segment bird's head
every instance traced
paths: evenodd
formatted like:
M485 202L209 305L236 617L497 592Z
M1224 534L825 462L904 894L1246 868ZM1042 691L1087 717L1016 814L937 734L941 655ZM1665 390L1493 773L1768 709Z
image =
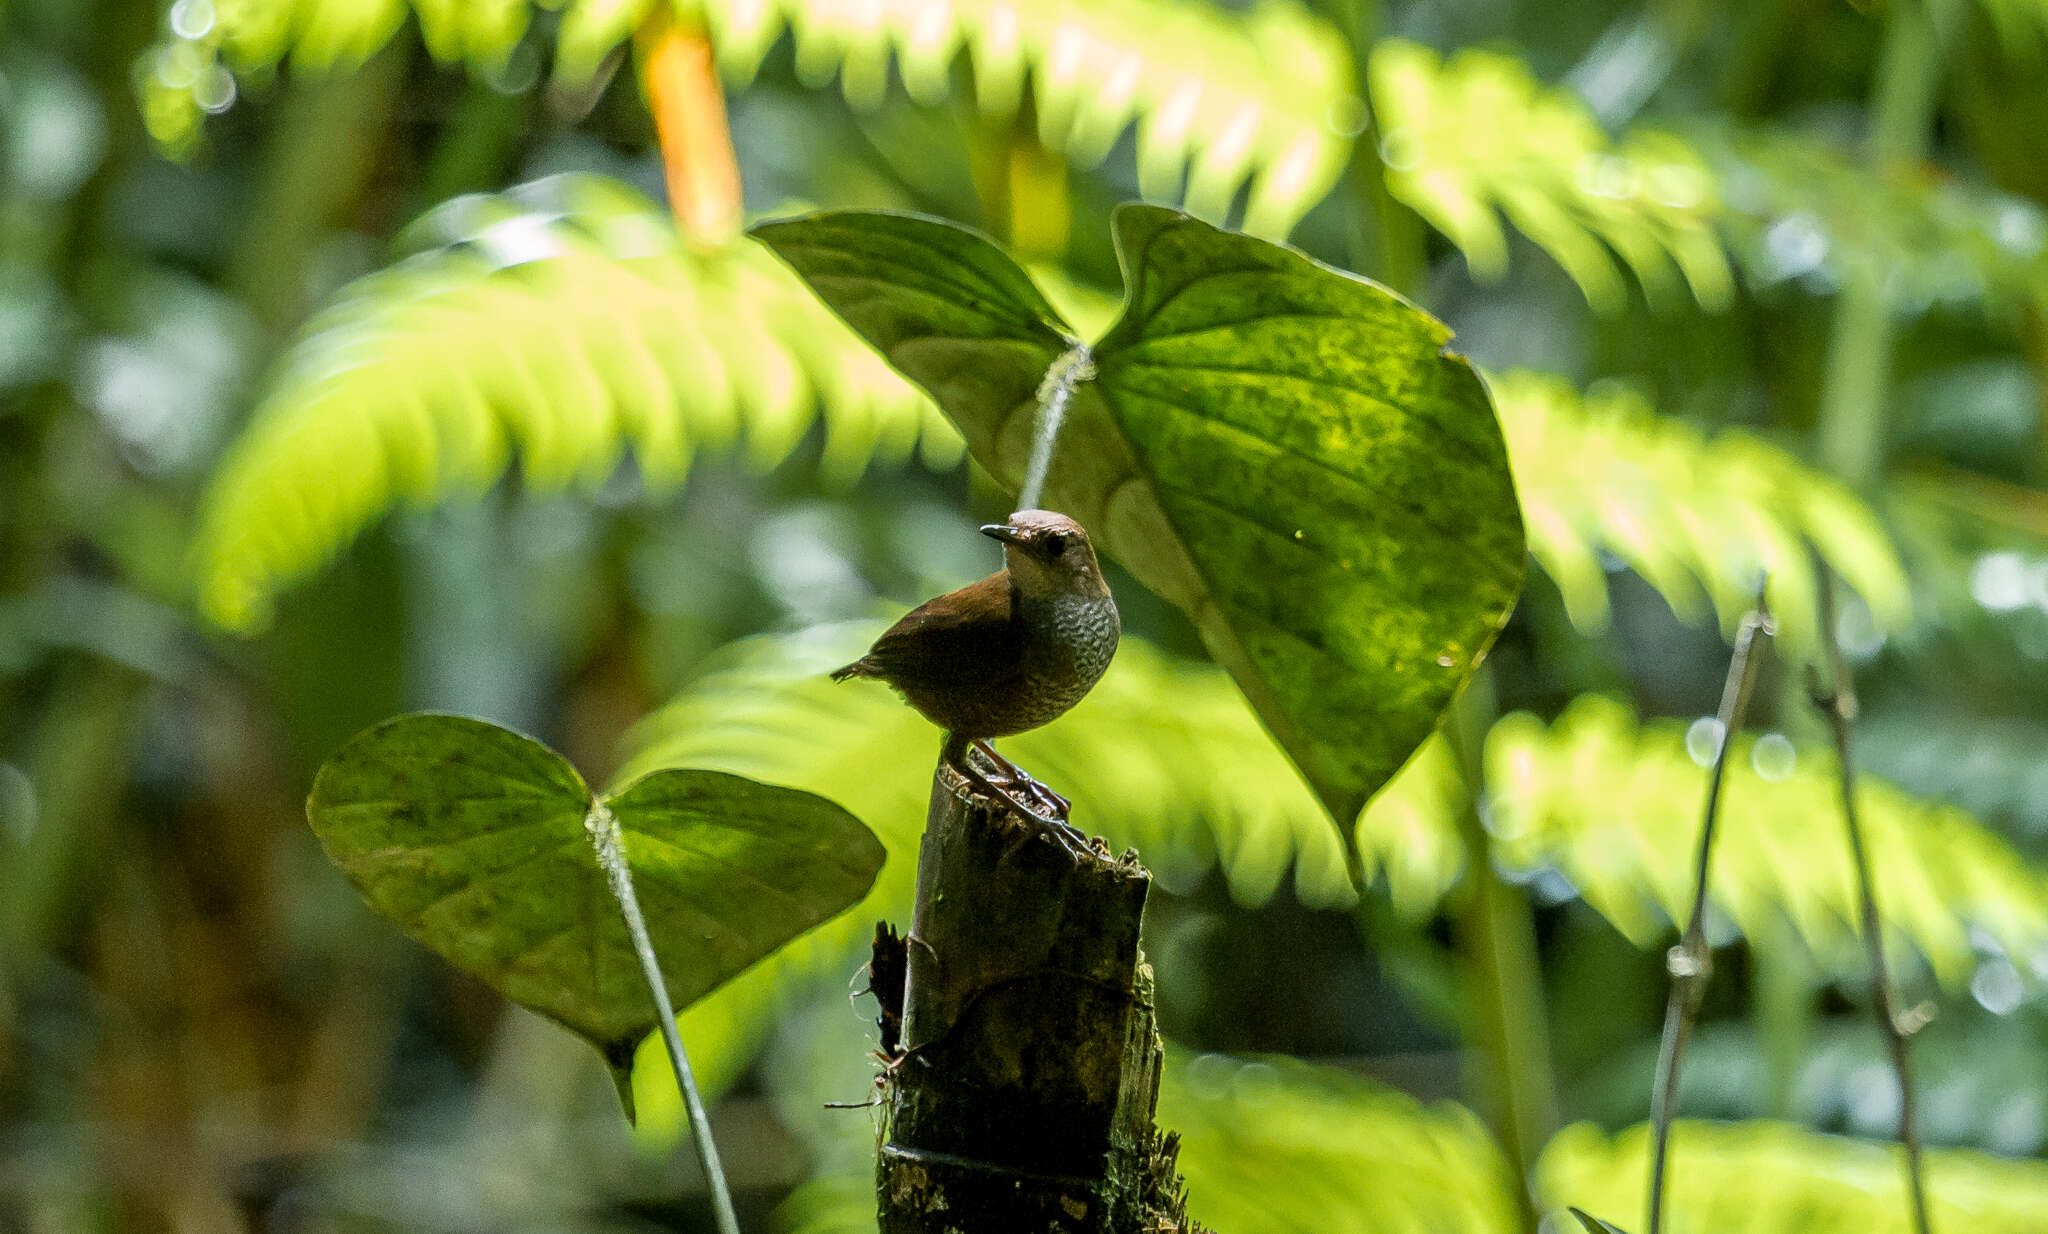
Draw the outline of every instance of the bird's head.
M1006 564L1015 586L1025 595L1051 595L1076 590L1089 595L1107 593L1100 567L1086 531L1069 516L1046 510L1026 510L1015 513L1004 523L981 526L981 532L1006 544Z

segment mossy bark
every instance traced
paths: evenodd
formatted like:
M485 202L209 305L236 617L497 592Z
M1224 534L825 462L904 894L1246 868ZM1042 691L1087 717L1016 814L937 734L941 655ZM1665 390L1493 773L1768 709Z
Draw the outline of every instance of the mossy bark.
M1154 1022L1151 974L1137 943L1150 876L1133 854L1070 853L1040 824L978 794L944 765L936 776L920 860L913 924L903 946L900 1052L891 1064L887 1132L877 1168L881 1234L1121 1234L1184 1228L1171 1164L1173 1145L1152 1128L1162 1053ZM887 1021L896 990L878 987ZM884 957L873 970L885 974L895 966Z

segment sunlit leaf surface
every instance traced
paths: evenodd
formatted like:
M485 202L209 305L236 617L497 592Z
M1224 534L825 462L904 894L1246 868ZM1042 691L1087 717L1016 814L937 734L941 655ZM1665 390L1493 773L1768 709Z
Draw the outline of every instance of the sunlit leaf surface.
M262 627L281 587L310 571L397 505L425 505L491 487L516 463L528 489L597 488L628 459L647 486L660 491L680 483L696 453L742 447L762 468L784 460L822 417L826 478L847 483L872 461L900 460L920 447L934 463L958 460L959 439L928 402L864 347L776 261L751 243L704 253L679 244L664 214L631 189L593 176L537 182L506 196L461 198L428 215L408 233L425 251L354 284L299 334L249 424L217 468L202 506L194 553L201 609L218 624L241 631Z
M1806 1234L1810 1231L1907 1234L1913 1227L1897 1145L1825 1135L1789 1124L1765 1120L1718 1123L1681 1120L1672 1131L1673 1160L1664 1226L1672 1234ZM2048 1164L2033 1160L2005 1160L1972 1150L1932 1149L1925 1157L1930 1221L1935 1229L1963 1234L2028 1234L2048 1227ZM1544 1205L1561 1215L1567 1204L1611 1215L1639 1214L1644 1208L1651 1127L1642 1123L1610 1137L1589 1123L1567 1127L1546 1146L1534 1172L1537 1194Z
M1626 266L1654 303L1673 306L1688 294L1709 310L1725 308L1733 297L1732 275L1713 227L1721 206L1712 171L1687 143L1668 135L1644 130L1618 142L1604 133L1583 101L1567 91L1541 83L1521 59L1492 51L1464 50L1446 60L1419 44L1391 38L1374 47L1370 69L1371 90L1390 191L1445 233L1463 252L1475 276L1492 281L1506 272L1508 247L1503 218L1545 250L1570 274L1594 309L1611 313L1627 301L1620 266Z
M872 825L894 857L859 910L791 945L686 1012L683 1025L710 1065L729 1075L749 1057L776 1011L792 996L846 979L876 917L906 917L938 733L882 687L831 684L825 674L863 649L881 626L862 623L741 643L631 735L623 775L667 765L705 766L806 789L843 803ZM1293 870L1295 894L1312 905L1341 906L1350 896L1335 843L1312 796L1221 671L1165 657L1141 641L1128 638L1103 682L1056 724L1003 741L1009 757L1074 799L1076 824L1138 850L1169 887L1187 887L1214 865L1243 904L1265 903ZM1641 730L1620 706L1594 699L1548 729L1524 714L1501 720L1488 742L1489 812L1503 859L1522 871L1553 869L1639 947L1659 947L1685 912L1704 770L1688 751L1684 727L1665 723ZM1732 767L1714 878L1721 905L1739 929L1780 928L1782 920L1833 975L1854 978L1863 963L1851 929L1857 911L1826 756L1772 738L1759 749L1745 737ZM1860 798L1879 868L1886 923L1954 988L1969 982L1975 962L1972 927L2023 964L2048 942L2048 889L2001 838L1959 811L1915 800L1867 777ZM1409 919L1427 918L1462 877L1465 856L1455 820L1464 792L1441 742L1431 740L1360 816L1354 832L1368 872Z
M1198 1054L1169 1044L1160 1081L1157 1126L1180 1134L1179 1166L1187 1186L1187 1214L1204 1229L1226 1234L1510 1234L1517 1229L1511 1169L1474 1112L1450 1102L1427 1104L1384 1084L1332 1067L1283 1058ZM861 1082L854 1075L821 1084L813 1077L838 1066L844 1032L821 1031L814 1019L774 1079L782 1105L825 1164L777 1213L782 1234L867 1234L875 1229L872 1132L867 1123L816 1108Z
M1337 181L1362 114L1342 33L1295 0L1262 0L1231 6L1164 0L885 0L855 6L803 0L673 0L676 14L705 24L727 80L744 86L787 35L801 81L821 89L835 79L852 105L871 110L886 98L893 77L922 105L943 103L955 89L954 58L965 52L979 109L1003 117L1020 111L1027 82L1041 139L1083 166L1097 163L1133 128L1140 189L1150 198L1181 201L1201 216L1221 219L1244 190L1246 229L1280 239ZM503 88L525 88L535 74L514 69L514 57L537 9L561 11L539 25L555 31L555 80L574 90L588 89L599 68L662 0L297 0L293 3L217 0L175 22L137 64L145 121L161 145L180 154L197 146L206 114L234 101L236 82L259 85L288 60L295 71L351 70L392 38L414 12L429 53Z
M1525 713L1503 718L1488 739L1486 762L1491 819L1501 860L1526 869L1554 868L1594 907L1641 946L1653 946L1690 912L1692 859L1714 735L1671 720L1640 726L1624 704L1587 695L1549 727ZM1781 735L1738 736L1731 756L1713 867L1712 901L1744 933L1772 930L1783 919L1833 973L1859 971L1858 900L1841 817L1834 759L1822 751L1796 748ZM1911 945L1950 989L1967 984L1983 948L2030 963L2048 954L2048 878L2030 867L2007 842L1960 810L1911 798L1879 780L1862 777L1857 797L1890 943Z
M1532 556L1557 585L1573 623L1589 631L1604 629L1608 616L1606 557L1625 565L1653 586L1682 620L1715 615L1730 632L1752 605L1759 571L1769 576L1768 598L1783 642L1802 655L1817 647L1817 586L1809 541L1862 598L1875 632L1898 634L1913 622L1913 602L1905 570L1877 516L1845 486L1765 441L1731 430L1709 439L1684 421L1656 415L1640 396L1621 388L1581 395L1561 378L1520 370L1488 376L1514 464Z
M1170 1052L1160 1091L1158 1125L1182 1134L1181 1167L1189 1189L1189 1214L1207 1227L1239 1234L1359 1234L1410 1230L1470 1234L1507 1234L1516 1229L1512 1171L1476 1114L1450 1102L1428 1106L1393 1088L1332 1068L1279 1058L1240 1059Z

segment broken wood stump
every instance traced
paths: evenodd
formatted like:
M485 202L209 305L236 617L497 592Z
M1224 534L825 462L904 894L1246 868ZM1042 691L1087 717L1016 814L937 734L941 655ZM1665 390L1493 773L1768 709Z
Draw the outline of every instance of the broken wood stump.
M1132 852L1113 858L1098 840L1088 853L1074 854L1051 838L1045 826L980 793L943 763L936 774L920 858L911 930L901 941L879 932L874 973L885 1025L900 1014L900 1047L890 1064L885 1135L877 1174L880 1234L1154 1234L1187 1229L1172 1161L1178 1146L1153 1128L1162 1052L1155 1026L1151 970L1139 950L1139 928L1151 877ZM900 991L891 988L890 973L906 974Z

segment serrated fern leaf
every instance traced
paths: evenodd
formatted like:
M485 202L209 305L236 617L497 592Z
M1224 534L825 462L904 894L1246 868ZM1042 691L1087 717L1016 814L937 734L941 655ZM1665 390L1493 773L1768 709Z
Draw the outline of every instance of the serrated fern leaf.
M426 504L494 484L516 460L530 489L598 485L629 455L651 487L677 484L697 452L744 444L751 461L765 468L785 458L823 414L827 478L851 479L872 459L901 460L918 447L942 465L959 459L959 438L932 406L861 343L773 258L753 244L699 253L677 243L659 210L614 184L580 178L542 183L515 197L454 202L422 226L452 242L357 282L307 327L286 357L246 431L220 463L202 505L195 555L201 609L225 628L260 627L279 588L321 562L396 504Z
M1816 646L1818 583L1805 545L1808 540L1861 597L1880 632L1903 631L1914 617L1910 585L1895 550L1873 512L1845 487L1759 439L1734 431L1708 439L1682 421L1656 416L1640 396L1620 387L1582 396L1559 377L1513 370L1488 377L1515 471L1532 555L1558 586L1573 623L1586 630L1603 629L1609 615L1603 553L1636 571L1661 594L1680 618L1695 621L1711 609L1731 631L1753 601L1757 572L1766 571L1781 637L1802 654Z
M1180 1135L1179 1167L1187 1185L1187 1214L1205 1228L1237 1234L1386 1234L1395 1230L1452 1234L1509 1234L1517 1228L1511 1169L1475 1114L1453 1103L1424 1104L1398 1091L1335 1068L1286 1059L1198 1055L1169 1046L1160 1079L1156 1125ZM861 1234L875 1229L872 1139L864 1126L810 1116L802 1130L827 1163L777 1214L784 1234ZM816 1108L818 1093L807 1092L785 1106Z
M701 1069L741 1066L778 1007L797 995L846 982L877 919L907 920L939 733L891 692L873 683L833 684L825 674L862 653L881 625L858 623L744 641L727 650L719 664L633 730L619 779L672 764L722 769L816 791L861 814L891 854L870 895L859 907L776 953L683 1012L683 1029ZM1107 676L1083 702L1052 726L1003 741L1004 754L1075 800L1075 824L1139 850L1165 885L1183 885L1220 865L1239 901L1263 903L1292 870L1297 892L1308 903L1337 905L1351 896L1341 857L1323 811L1223 671L1164 656L1139 640L1126 638ZM1452 788L1447 762L1433 745L1384 790L1367 817L1385 821L1360 835L1370 865L1411 912L1426 913L1455 879L1462 850L1443 799ZM658 1056L642 1077L655 1086L670 1085ZM640 1094L663 1108L660 1094Z
M1670 135L1641 129L1617 143L1600 128L1587 105L1567 91L1542 84L1519 58L1469 49L1444 60L1427 47L1392 38L1372 49L1369 80L1390 192L1428 220L1463 252L1474 275L1490 281L1506 272L1508 249L1503 218L1558 261L1598 312L1614 311L1627 299L1620 266L1629 268L1654 304L1676 304L1687 293L1708 309L1724 308L1732 299L1732 277L1714 227L1720 208L1713 173L1690 145Z
M763 4L710 0L703 4L729 71L749 77L782 21L795 36L798 67L820 85L836 69L847 98L857 107L880 102L892 54L913 98L933 103L947 92L952 55L964 48L974 69L978 104L987 112L1014 112L1024 82L1031 82L1042 139L1084 165L1099 162L1125 130L1135 123L1140 190L1150 199L1182 200L1194 214L1221 219L1241 185L1251 182L1244 229L1278 239L1334 184L1348 151L1345 136L1332 127L1332 113L1355 112L1349 56L1337 31L1290 0L1260 0L1234 13L1209 3L1167 3L1156 0L888 0L872 6L827 6L808 0ZM739 23L748 23L747 37L731 37Z
M1236 1234L1374 1234L1381 1231L1425 1230L1475 1234L1507 1234L1517 1228L1513 1171L1474 1113L1450 1102L1426 1105L1406 1094L1341 1070L1283 1058L1243 1059L1169 1051L1160 1091L1157 1125L1181 1133L1180 1166L1188 1187L1189 1212L1206 1226Z
M1626 705L1590 695L1576 702L1551 726L1523 713L1503 718L1488 737L1485 760L1491 823L1501 861L1516 868L1557 870L1595 909L1640 946L1652 946L1690 912L1692 865L1708 761L1689 754L1686 725L1670 720L1639 726ZM1833 755L1794 748L1782 738L1738 737L1730 757L1713 867L1712 902L1738 929L1751 934L1785 921L1830 972L1859 972L1858 901L1841 818ZM1867 775L1858 779L1858 800L1890 944L1915 948L1945 987L1967 985L1982 946L2031 961L2048 953L2048 878L2031 868L2004 840L1958 809L1917 800Z
M1730 208L1722 226L1752 285L1762 288L1788 283L1828 293L1859 276L1875 276L1893 311L1918 314L1934 307L1980 303L2005 316L2048 308L2048 212L2038 203L1935 174L1923 164L1875 171L1819 138L1791 132L1720 132L1703 133L1698 144L1717 169Z
M1680 1121L1672 1132L1674 1166L1667 1206L1672 1234L1905 1234L1913 1228L1896 1145L1820 1134L1791 1124L1758 1120L1730 1123ZM1974 1150L1932 1149L1924 1162L1932 1227L1972 1234L2030 1234L2048 1228L2048 1163L2001 1159ZM1545 1147L1534 1172L1541 1204L1561 1216L1569 1204L1610 1215L1639 1214L1645 1202L1650 1127L1642 1123L1611 1136L1585 1122L1565 1128Z
M1348 51L1339 32L1293 0L1258 0L1245 8L1165 0L886 0L852 6L820 0L572 0L561 8L555 69L565 82L584 83L659 2L706 24L728 80L745 83L785 33L793 40L798 75L818 88L834 79L855 107L872 108L885 97L892 64L914 100L935 104L953 90L952 62L963 53L972 67L978 106L991 113L1014 114L1028 80L1043 140L1083 165L1097 163L1134 124L1140 186L1148 198L1182 201L1194 213L1220 220L1249 181L1246 231L1281 238L1338 178L1349 149L1344 117L1359 114ZM174 153L195 143L222 71L258 79L286 61L315 70L351 66L381 47L414 11L429 52L445 63L467 63L487 77L499 74L530 25L530 0L218 0L213 22L198 30L173 28L145 55L138 78L150 131Z
M879 627L864 623L747 641L632 734L622 778L671 764L718 768L820 793L859 813L881 836L892 858L863 906L766 960L688 1010L685 1023L714 1067L738 1066L777 1006L796 993L845 980L875 919L907 914L938 733L880 686L834 686L823 674L857 655ZM1005 753L1077 801L1076 823L1137 848L1169 887L1218 864L1240 901L1261 902L1292 868L1298 893L1309 903L1341 903L1349 893L1335 845L1313 799L1221 671L1169 659L1129 639L1100 687L1058 724L1005 741ZM1617 703L1584 700L1551 730L1524 715L1503 719L1486 746L1491 815L1503 861L1524 869L1556 869L1638 946L1655 946L1669 917L1684 915L1702 771L1687 755L1683 727L1662 724L1640 732ZM1945 983L1967 982L1979 940L2028 958L2048 944L2048 887L2003 842L1958 811L1924 805L1867 778L1860 792L1888 926L1927 957ZM1854 891L1823 757L1774 748L1759 757L1746 739L1735 762L1716 867L1717 902L1740 929L1781 913L1834 972L1860 972ZM1368 809L1356 829L1371 875L1387 880L1398 908L1411 917L1427 916L1458 881L1464 857L1456 821L1462 788L1440 742L1430 742Z
M1299 893L1312 903L1335 904L1349 898L1336 845L1305 786L1220 669L1163 655L1139 639L1126 637L1108 674L1081 704L1052 726L1003 740L1005 754L1076 801L1075 824L1139 850L1167 885L1185 885L1220 864L1237 898L1249 904L1266 901L1291 870ZM663 766L708 766L816 791L862 812L893 854L870 902L904 909L941 735L891 691L874 684L834 684L825 674L863 652L882 627L862 622L745 640L731 648L719 664L633 730L621 779Z

